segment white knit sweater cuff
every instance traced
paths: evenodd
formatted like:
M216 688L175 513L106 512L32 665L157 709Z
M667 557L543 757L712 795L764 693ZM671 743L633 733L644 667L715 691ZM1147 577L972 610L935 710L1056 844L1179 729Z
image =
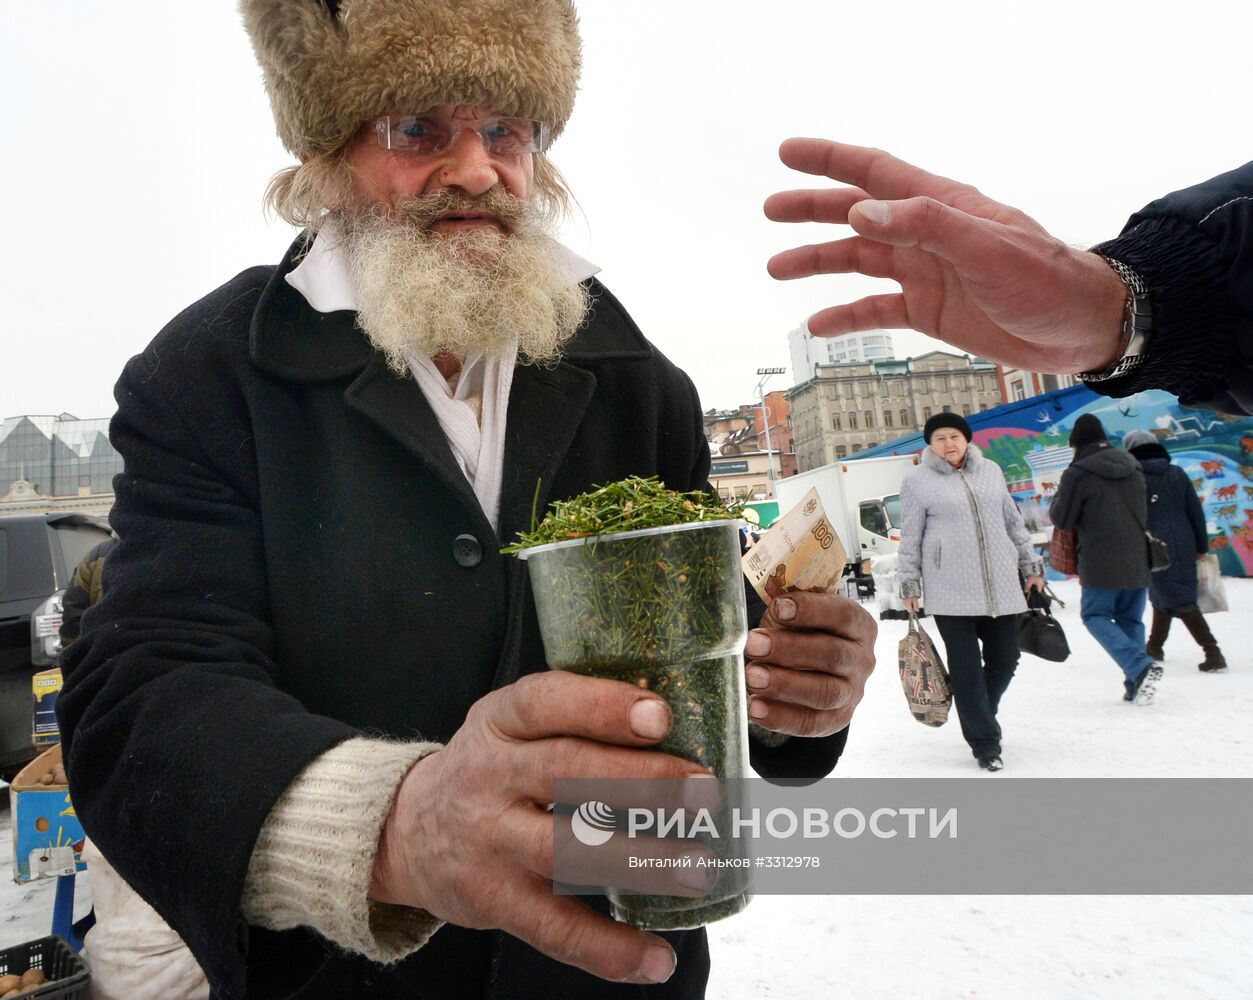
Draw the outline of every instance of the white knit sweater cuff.
M312 761L278 799L263 826L253 852L242 898L242 914L250 923L277 931L306 925L336 945L380 963L393 963L422 947L443 922L422 910L372 903L367 896L381 832L401 782L414 762L442 748L439 743L408 743L357 737L338 745Z

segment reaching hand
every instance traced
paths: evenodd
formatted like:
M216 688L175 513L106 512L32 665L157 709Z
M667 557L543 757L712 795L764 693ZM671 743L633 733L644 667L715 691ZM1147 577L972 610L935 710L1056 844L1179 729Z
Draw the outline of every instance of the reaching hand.
M773 599L759 627L751 632L746 646L750 718L763 728L791 735L810 737L826 736L846 728L864 693L865 684L874 667L874 644L877 632L877 622L856 602L834 594L791 592Z
M1035 372L1101 371L1119 356L1126 287L1099 256L1067 246L1022 212L991 200L972 187L923 171L882 151L818 139L792 138L782 144L779 156L786 165L803 173L828 176L853 187L780 192L765 201L765 214L774 221L849 224L859 234L832 242L795 248L774 256L767 265L773 278L790 279L826 273L857 273L899 281L901 292L873 296L824 309L808 319L814 335L831 336L863 330L913 328L980 356Z

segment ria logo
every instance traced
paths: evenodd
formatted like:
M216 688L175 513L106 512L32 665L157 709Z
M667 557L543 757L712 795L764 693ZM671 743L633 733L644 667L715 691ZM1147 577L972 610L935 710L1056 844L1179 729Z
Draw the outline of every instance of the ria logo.
M586 846L601 846L610 840L615 830L615 817L613 809L605 803L593 800L581 804L571 816L571 828L576 839Z

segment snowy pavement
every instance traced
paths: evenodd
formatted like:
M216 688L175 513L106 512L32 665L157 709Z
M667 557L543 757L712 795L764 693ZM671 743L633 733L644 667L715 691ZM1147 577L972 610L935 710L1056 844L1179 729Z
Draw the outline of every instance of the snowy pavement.
M1242 896L893 896L758 897L743 914L709 927L713 966L709 1000L839 1000L1248 1000L1253 994L1244 951L1253 935L1253 898ZM1007 777L1253 777L1253 642L1246 625L1253 614L1253 580L1225 580L1233 611L1209 619L1232 668L1217 675L1199 673L1200 652L1179 624L1166 644L1166 673L1155 704L1139 709L1121 701L1122 675L1078 621L1078 584L1054 585L1068 608L1057 610L1074 652L1065 664L1052 664L1025 655L1001 709ZM881 622L877 649L879 665L856 714L840 777L980 777L952 714L944 728L928 729L908 716L896 669L896 644L904 631L904 622ZM48 934L54 887L51 882L24 886L0 883L0 949ZM7 808L0 810L0 843L10 852Z
M1253 898L1245 896L896 896L759 897L739 916L709 927L713 966L709 1000L774 997L801 1000L1246 1000L1253 996L1245 955L1253 930ZM1205 675L1195 668L1203 656L1178 622L1166 645L1165 673L1155 704L1137 708L1122 701L1122 674L1081 625L1077 582L1052 585L1068 607L1055 610L1071 643L1072 657L1060 665L1025 656L1000 709L1006 777L1253 777L1253 637L1246 626L1253 616L1253 580L1224 580L1233 611L1208 617L1231 666L1227 672ZM836 771L846 777L972 777L981 775L961 737L954 711L942 729L929 729L909 717L896 668L896 645L905 630L904 622L880 622L876 669L852 724L848 747Z

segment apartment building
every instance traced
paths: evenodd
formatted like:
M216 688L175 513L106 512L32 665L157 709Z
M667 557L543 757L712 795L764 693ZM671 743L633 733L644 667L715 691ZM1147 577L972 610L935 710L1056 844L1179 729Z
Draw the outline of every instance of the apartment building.
M998 406L1002 401L996 365L983 360L939 350L914 358L816 366L814 376L786 392L791 408L792 443L800 473L852 456L865 449L918 432L935 412L950 411L966 416Z

